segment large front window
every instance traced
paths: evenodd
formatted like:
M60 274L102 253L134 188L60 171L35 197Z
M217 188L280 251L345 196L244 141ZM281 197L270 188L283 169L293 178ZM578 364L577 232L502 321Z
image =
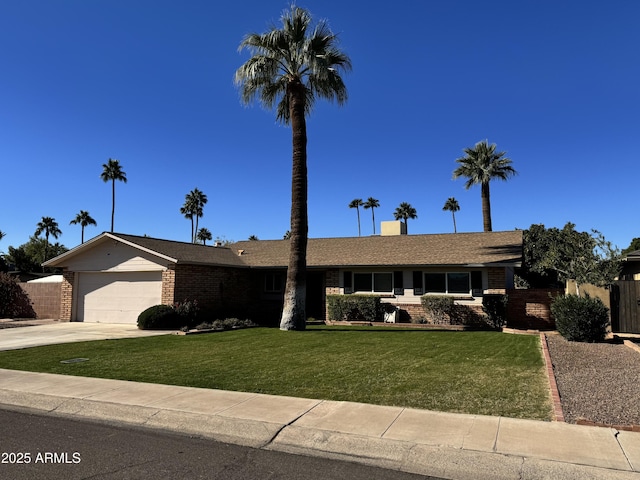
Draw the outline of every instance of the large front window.
M393 292L393 274L389 271L384 273L354 273L353 278L354 292L366 292L389 293Z
M441 273L425 273L425 293L432 293L457 294L469 294L471 291L470 280L470 276L469 272L451 272Z

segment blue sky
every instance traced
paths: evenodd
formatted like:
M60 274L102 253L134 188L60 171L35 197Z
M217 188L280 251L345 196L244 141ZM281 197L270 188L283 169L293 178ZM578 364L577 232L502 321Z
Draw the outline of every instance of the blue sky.
M527 1L417 0L400 4L372 0L366 3L331 0L299 0L298 5L309 9L315 18L327 18L354 67L344 78L350 95L346 107L320 101L308 121L309 237L356 236L356 211L346 207L353 198L377 197L376 222L390 220L401 201L414 205L419 217L409 223L409 233L453 232L452 215L441 208L451 195L459 200L458 231L482 231L480 187L464 190L464 181L451 179L463 149L485 139L506 151L519 175L507 181L491 184L493 230L525 229L534 223L560 227L571 220L581 232L596 228L622 249L639 236L637 191L640 54L640 2L633 0L589 1ZM191 224L178 213L186 194L196 186L209 197L200 223L217 237L232 240L281 238L289 228L291 150L291 129L276 123L274 112L241 105L233 80L234 72L248 57L236 50L245 33L264 31L277 20L288 2L268 0L237 2L142 0L26 0L0 3L0 164L0 230L6 233L0 252L28 241L42 215L56 218L64 234L58 240L71 249L80 242L80 227L68 224L82 208L99 222L85 231L86 239L110 228L111 188L99 178L107 158L119 159L129 182L116 184L115 232L189 241ZM373 233L370 210L361 212L363 236Z

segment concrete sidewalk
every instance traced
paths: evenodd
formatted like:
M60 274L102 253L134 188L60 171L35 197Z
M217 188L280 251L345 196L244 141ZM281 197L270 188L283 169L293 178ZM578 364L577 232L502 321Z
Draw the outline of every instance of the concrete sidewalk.
M327 401L183 387L17 371L0 369L0 403L6 408L31 408L42 413L155 428L260 448L306 455L329 457L421 474L454 479L640 479L640 433L621 431L605 428L484 416L455 414L345 402Z

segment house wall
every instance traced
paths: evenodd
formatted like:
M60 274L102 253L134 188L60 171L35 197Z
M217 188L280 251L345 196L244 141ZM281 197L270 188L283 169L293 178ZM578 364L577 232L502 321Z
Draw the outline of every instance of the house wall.
M70 271L116 272L139 271L156 271L163 270L169 266L170 262L163 260L156 256L147 253L120 242L116 242L110 239L96 245L86 252L80 253L69 259L66 269Z
M402 271L403 279L403 293L399 294L395 292L385 293L370 293L374 295L379 295L383 303L391 304L400 309L400 320L404 322L414 321L418 319L424 319L429 322L430 320L421 303L421 295L414 294L413 277L413 271L421 271L423 275L428 272L461 272L482 271L482 292L499 290L504 293L507 286L513 283L513 270L502 267L478 268L448 267L438 267L436 268L378 268L374 269L368 268L336 269L328 270L325 277L326 295L345 294L344 281L344 271L357 273L376 272L387 272ZM455 303L460 306L459 315L471 315L482 314L482 295L454 295Z
M229 312L246 309L251 300L250 294L253 292L251 275L248 270L224 267L193 265L183 265L179 264L163 272L163 279L162 302L166 304L171 304L188 300L197 300L200 307L225 314Z
M19 283L22 290L28 295L38 319L60 319L61 315L61 295L62 283Z

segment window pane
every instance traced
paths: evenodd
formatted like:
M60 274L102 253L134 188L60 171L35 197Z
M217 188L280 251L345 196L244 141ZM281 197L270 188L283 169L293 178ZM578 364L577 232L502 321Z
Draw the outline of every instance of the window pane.
M371 273L354 273L354 290L362 292L372 292L372 277Z
M442 293L446 293L446 281L444 273L425 273L425 292Z
M374 273L374 292L392 292L392 273Z
M469 274L465 272L461 273L447 273L448 289L448 293L470 293L469 278Z

